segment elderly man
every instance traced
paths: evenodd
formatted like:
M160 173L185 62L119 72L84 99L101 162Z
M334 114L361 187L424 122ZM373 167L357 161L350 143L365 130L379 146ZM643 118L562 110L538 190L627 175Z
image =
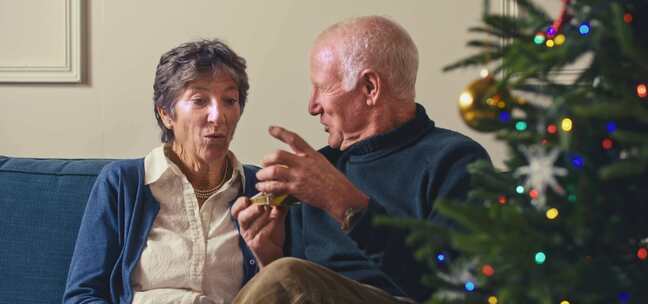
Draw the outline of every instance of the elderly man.
M480 145L463 135L435 126L422 106L414 101L418 59L417 48L409 35L401 26L384 17L371 16L357 18L331 26L319 35L310 54L310 72L313 92L309 102L309 114L318 117L328 135L328 147L316 151L295 133L279 127L270 127L269 134L289 145L292 151L278 151L266 156L263 161L264 168L257 173L259 191L276 194L289 194L301 201L301 205L291 209L285 226L286 234L280 232L285 211L266 210L253 205L246 199L239 199L231 211L240 224L243 237L257 257L263 269L241 292L236 300L243 303L264 302L292 302L362 303L366 302L397 303L411 300L423 301L431 292L419 283L425 268L415 262L411 248L404 245L405 232L371 225L374 217L384 215L441 221L434 211L433 202L440 198L464 198L469 186L469 176L465 167L476 159L488 159L488 155ZM283 256L293 257L272 262Z

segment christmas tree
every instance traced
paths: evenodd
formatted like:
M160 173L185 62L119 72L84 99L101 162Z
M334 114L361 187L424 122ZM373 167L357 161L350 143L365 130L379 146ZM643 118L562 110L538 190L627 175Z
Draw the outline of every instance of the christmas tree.
M440 215L457 224L451 229L424 221L384 219L378 222L410 228L411 232L408 242L417 248L417 257L429 266L430 272L423 281L435 291L429 303L648 303L648 1L563 0L563 10L553 17L531 1L518 0L517 5L524 13L514 17L484 14L483 25L469 29L480 38L467 43L478 50L475 55L448 66L446 70L468 67L483 67L482 78L470 83L459 99L460 115L469 127L485 132L492 132L510 148L503 169L495 169L486 161L470 165L472 187L466 202L438 201L434 203ZM567 83L555 77L577 62L579 66L575 78Z

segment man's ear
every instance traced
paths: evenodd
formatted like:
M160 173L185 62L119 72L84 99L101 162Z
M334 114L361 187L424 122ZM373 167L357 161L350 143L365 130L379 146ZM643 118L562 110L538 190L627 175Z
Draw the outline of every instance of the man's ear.
M165 109L161 107L157 107L156 109L163 123L167 129L173 129L173 123L172 125L173 120L170 114Z
M361 74L361 83L363 92L367 98L367 105L372 106L376 104L379 98L382 93L382 81L379 74L375 71L371 69L364 69Z

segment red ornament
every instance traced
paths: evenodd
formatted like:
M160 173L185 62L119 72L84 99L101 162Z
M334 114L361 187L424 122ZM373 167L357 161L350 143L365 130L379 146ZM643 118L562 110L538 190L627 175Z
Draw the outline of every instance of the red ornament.
M491 265L487 264L485 264L482 268L482 272L485 276L489 277L493 275L494 275L495 270L494 269Z
M646 260L648 257L648 250L645 248L639 248L637 252L637 257L641 260Z
M507 197L504 195L500 195L498 198L498 202L502 205L503 205L507 203Z
M547 132L550 134L555 134L558 130L557 126L555 124L551 124L547 126Z
M604 150L609 150L613 148L613 143L612 139L608 138L606 138L602 140L601 144Z
M631 23L633 19L633 18L632 14L628 13L625 13L623 18L625 23Z

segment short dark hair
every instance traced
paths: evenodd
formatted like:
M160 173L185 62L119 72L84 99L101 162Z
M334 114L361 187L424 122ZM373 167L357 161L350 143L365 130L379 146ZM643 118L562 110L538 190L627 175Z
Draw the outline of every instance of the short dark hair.
M164 144L174 141L174 133L164 125L157 109L162 108L175 119L174 107L176 99L189 82L202 77L209 77L222 72L228 73L236 83L238 88L240 109L242 113L246 102L249 85L245 59L239 56L223 42L217 39L211 40L202 40L184 43L170 50L162 55L157 66L153 88L154 113L158 124L162 131L161 140Z

